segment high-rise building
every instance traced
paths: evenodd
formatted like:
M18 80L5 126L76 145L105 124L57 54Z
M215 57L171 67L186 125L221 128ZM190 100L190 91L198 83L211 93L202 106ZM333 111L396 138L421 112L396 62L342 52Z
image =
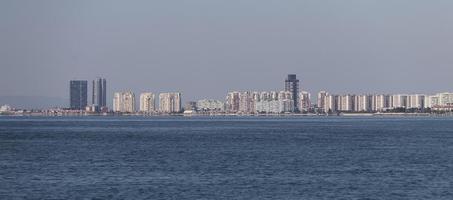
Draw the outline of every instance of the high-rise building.
M453 93L445 92L443 93L439 93L435 95L433 95L427 96L427 101L426 99L425 107L430 108L434 110L452 111L453 109Z
M437 95L430 95L426 97L425 104L425 108L432 108L439 105L439 96Z
M309 110L311 106L311 99L310 101L311 96L310 93L306 92L307 91L302 91L299 95L300 102L299 104L299 108L300 110L305 112L309 111Z
M234 91L235 92L230 92L227 94L225 106L226 106L226 111L231 113L235 113L239 111L240 103L240 92Z
M407 108L414 109L420 109L424 108L425 100L425 95L419 94L412 94L407 96Z
M268 93L271 100L275 100L275 101L279 100L279 92L275 91L272 91Z
M353 95L349 95L349 94L347 95L343 95L339 97L338 102L338 111L350 112L353 111L354 102L355 98Z
M390 95L390 104L392 108L406 108L407 106L407 95L401 94Z
M295 112L295 110L294 110L296 106L295 105L294 98L296 98L291 91L280 91L278 94L278 99L280 108L279 112ZM298 96L298 94L295 95Z
M354 97L354 106L353 110L357 112L367 112L371 111L372 98L371 95L357 95L355 96Z
M113 110L114 112L131 113L135 112L135 96L133 92L129 91L125 92L118 92L114 93L113 106Z
M107 103L106 102L107 91L106 93L107 88L106 83L106 79L102 78L97 78L97 79L92 81L92 104L101 107L106 107Z
M445 92L444 93L440 93L436 95L439 97L439 105L442 106L453 106L453 93Z
M84 110L87 105L87 98L88 94L87 93L87 81L85 80L71 80L70 83L70 108L74 110Z
M255 104L253 96L253 92L247 91L245 92L241 92L239 95L239 112L244 113L254 113L255 111Z
M159 111L163 113L179 113L182 111L181 102L181 93L163 93L159 94Z
M321 91L318 93L317 100L317 108L320 109L320 112L327 112L323 109L325 109L326 105L325 106L326 99L328 95L329 94L325 91Z
M155 96L153 93L149 93L150 92L146 93L142 93L140 96L140 111L145 113L149 113L157 111L156 110L155 100Z
M294 109L291 109L295 112L299 112L299 106L298 108L299 98L298 99L299 92L299 80L296 78L296 74L289 74L286 80L285 81L285 91L291 92L291 93L293 97L293 103Z
M372 103L371 110L374 111L381 112L390 107L389 102L389 95L386 95L382 94L380 95L373 95L372 98Z
M333 113L338 111L339 109L339 96L337 95L327 95L325 99L324 108L324 112L327 113Z
M257 102L261 101L260 100L260 92L255 91L251 93L252 97L251 106L250 104L251 108L252 112L253 110L253 113L257 113L256 106Z
M254 105L255 105L255 112L260 113L285 113L292 112L294 111L293 98L292 93L288 91L283 91L277 92L271 91L273 92L265 92L257 93L255 94L259 94L259 99L257 96L256 100L257 100Z

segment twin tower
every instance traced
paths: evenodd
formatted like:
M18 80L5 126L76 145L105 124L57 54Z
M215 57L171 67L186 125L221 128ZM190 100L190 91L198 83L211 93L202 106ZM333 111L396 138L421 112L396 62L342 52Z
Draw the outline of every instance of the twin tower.
M73 110L85 110L88 105L88 80L70 80L70 108ZM97 78L92 81L92 98L91 105L92 109L97 111L107 109L107 88L106 79L102 78Z

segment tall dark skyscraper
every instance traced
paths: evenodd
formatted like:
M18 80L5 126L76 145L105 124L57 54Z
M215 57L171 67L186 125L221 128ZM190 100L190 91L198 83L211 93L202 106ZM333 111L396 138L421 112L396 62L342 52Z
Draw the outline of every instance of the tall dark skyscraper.
M286 80L285 81L285 91L287 91L291 92L292 96L293 96L294 112L299 112L298 104L299 94L299 80L297 79L295 74L289 74Z
M88 98L87 89L87 81L85 80L71 80L70 83L70 108L74 110L80 110L84 109L87 105L87 96Z
M92 104L101 107L106 107L106 97L107 93L106 84L106 79L100 78L95 79L97 80L93 80L92 89Z

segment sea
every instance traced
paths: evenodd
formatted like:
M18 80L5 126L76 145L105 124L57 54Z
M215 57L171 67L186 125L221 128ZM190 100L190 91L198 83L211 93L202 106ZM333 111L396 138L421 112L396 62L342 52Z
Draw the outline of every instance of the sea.
M321 116L251 117L182 117L103 116L61 117L40 117L0 116L0 199L244 199L453 199L453 117L327 117Z

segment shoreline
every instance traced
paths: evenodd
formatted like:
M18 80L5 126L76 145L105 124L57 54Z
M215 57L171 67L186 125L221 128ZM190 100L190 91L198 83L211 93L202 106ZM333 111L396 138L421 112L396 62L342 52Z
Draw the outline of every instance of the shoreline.
M220 113L212 114L194 113L186 114L182 113L168 114L153 114L131 113L67 113L4 113L0 114L0 117L14 116L21 117L21 116L28 117L132 117L130 116L143 117L453 117L453 111L448 113L349 113L327 114L315 114L311 113L305 114L294 113L272 114L234 114Z

